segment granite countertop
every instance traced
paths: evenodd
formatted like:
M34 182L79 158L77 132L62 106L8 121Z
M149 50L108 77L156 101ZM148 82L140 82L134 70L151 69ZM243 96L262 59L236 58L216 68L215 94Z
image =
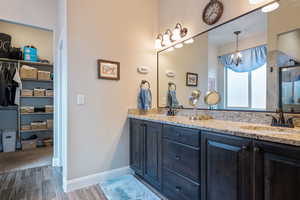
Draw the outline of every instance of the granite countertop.
M163 123L166 124L179 126L183 127L199 129L203 130L221 132L225 134L244 137L254 139L279 143L297 146L300 146L300 128L285 128L273 127L266 125L249 123L241 122L236 122L221 120L209 119L211 120L189 120L189 118L185 116L168 116L161 114L137 114L129 113L127 118L131 118Z

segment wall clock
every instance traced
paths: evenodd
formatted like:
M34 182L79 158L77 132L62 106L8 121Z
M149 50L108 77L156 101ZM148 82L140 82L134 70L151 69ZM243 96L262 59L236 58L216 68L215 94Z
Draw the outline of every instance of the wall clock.
M217 0L211 0L206 6L203 12L203 17L202 15L203 20L206 24L211 25L215 24L221 17L223 13L224 8L223 3Z

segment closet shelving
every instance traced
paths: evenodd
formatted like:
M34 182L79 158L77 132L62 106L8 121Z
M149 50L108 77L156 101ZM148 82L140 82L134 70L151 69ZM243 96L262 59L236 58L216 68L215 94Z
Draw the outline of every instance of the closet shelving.
M46 105L53 105L54 98L49 96L41 96L43 97L35 96L20 96L19 106L0 107L0 109L11 110L17 110L17 125L16 123L17 131L17 137L18 135L17 146L20 150L22 140L27 139L34 135L41 139L46 138L53 138L53 129L47 129L25 130L21 130L21 125L29 125L33 121L45 121L49 119L53 119L53 112L43 112L25 113L21 113L19 109L23 106L43 107ZM51 64L45 63L31 62L19 60L0 58L0 61L17 63L20 68L24 65L37 68L38 70L47 71L53 72L53 65ZM22 83L23 89L29 89L33 90L35 88L53 89L53 80L46 81L40 80L26 79L22 79Z

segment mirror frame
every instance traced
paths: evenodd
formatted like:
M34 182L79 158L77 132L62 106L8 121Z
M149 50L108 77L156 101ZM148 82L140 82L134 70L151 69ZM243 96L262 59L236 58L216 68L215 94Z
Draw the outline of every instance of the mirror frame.
M262 9L262 8L275 2L279 2L276 0L274 0L259 7L255 9L245 13L241 15L236 17L217 25L210 28L193 36L190 37L179 42L177 42L170 46L161 50L157 51L157 107L160 108L167 108L159 106L159 54L167 50L168 49L173 47L180 43L181 43L190 39L194 39L197 37L222 26L238 19L252 13ZM276 111L271 111L255 110L251 110L231 109L218 109L200 108L196 108L198 110L202 110L221 111L228 111L245 112L249 112L268 113L276 113ZM284 113L300 114L300 112L286 112ZM192 110L195 108L180 108L178 109L183 109ZM280 105L280 101L278 98L278 102L279 108L277 109L280 109L281 103Z

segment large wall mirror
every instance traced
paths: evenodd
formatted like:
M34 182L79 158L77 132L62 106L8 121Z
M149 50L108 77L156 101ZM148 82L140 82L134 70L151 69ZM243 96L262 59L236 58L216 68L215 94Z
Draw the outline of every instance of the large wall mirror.
M189 97L192 91L196 89L201 90L201 99L196 108L203 109L240 110L266 111L273 112L279 108L283 108L285 112L300 112L300 67L296 67L300 64L300 1L294 1L286 0L280 2L280 8L270 13L264 13L259 9L208 31L198 35L193 38L194 43L183 43L183 47L179 48L168 48L158 53L158 103L159 107L166 107L171 104L178 107L189 108L193 107L189 104ZM206 94L213 91L218 93L221 98L217 105L207 105L204 99ZM176 85L176 92L170 92L169 85L171 84ZM176 106L169 102L172 98L176 101Z

